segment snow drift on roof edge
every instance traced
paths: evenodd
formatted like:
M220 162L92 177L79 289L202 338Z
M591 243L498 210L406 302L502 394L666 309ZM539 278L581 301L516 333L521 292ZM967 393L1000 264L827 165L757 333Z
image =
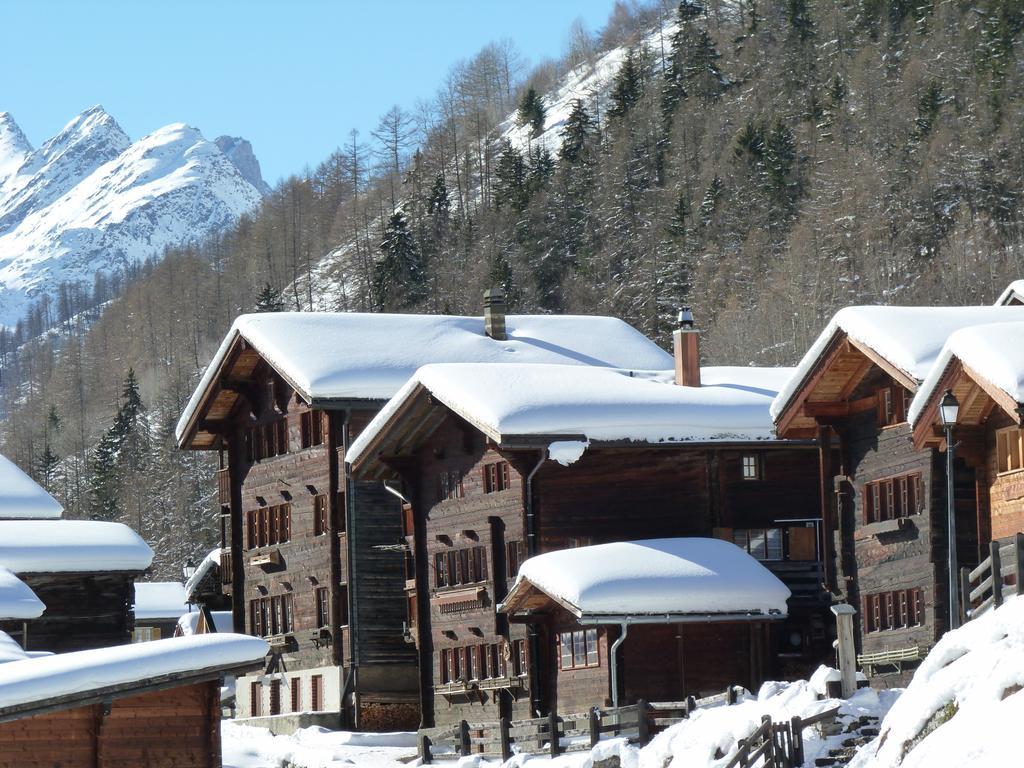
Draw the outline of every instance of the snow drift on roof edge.
M0 520L9 519L56 519L62 517L63 509L59 502L48 493L9 459L0 454Z

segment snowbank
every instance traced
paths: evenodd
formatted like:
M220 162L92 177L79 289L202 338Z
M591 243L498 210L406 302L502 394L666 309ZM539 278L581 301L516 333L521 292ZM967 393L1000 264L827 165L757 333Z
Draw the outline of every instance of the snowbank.
M28 655L16 641L3 631L0 631L0 664L29 659Z
M33 573L108 571L144 571L152 563L153 551L131 528L119 523L94 521L50 520L30 520L24 521L0 520L0 565L18 574Z
M721 614L752 613L786 615L790 590L758 561L730 542L704 538L672 538L602 544L550 552L528 559L522 565L512 593L524 582L529 582L549 595L575 607L580 615L623 614Z
M216 668L229 668L252 662L262 661L268 650L266 642L259 638L232 634L208 634L186 638L182 637L26 659L0 665L0 708L29 704L51 698L99 690L112 686L142 681L159 676Z
M134 613L136 620L167 619L175 619L188 611L184 585L178 582L135 582L135 598Z
M908 413L908 419L912 424L916 424L927 402L933 397L946 368L954 357L983 377L995 387L1005 392L1016 402L1024 403L1024 326L1023 322L980 325L962 329L950 335L924 381L915 395ZM1017 310L1024 318L1024 311L1018 306Z
M222 725L223 765L227 768L280 768L285 765L301 768L325 768L342 765L357 765L363 768L401 768L416 752L416 733L365 733L337 732L318 727L302 728L288 736L274 736L268 729L240 725L226 720Z
M617 318L594 316L508 315L506 319L507 340L497 341L485 335L483 317L381 314L285 312L239 315L220 346L178 422L176 434L179 441L235 339L244 338L308 400L336 398L387 399L394 395L419 367L431 363L485 362L490 363L554 363L640 369L668 369L673 358L634 328Z
M10 571L5 568L0 567L0 619L17 619L21 620L37 618L46 610L44 605L29 587Z
M1016 766L1021 764L1018 728L1024 720L1024 600L1014 596L998 609L989 611L960 628L945 634L918 668L908 688L883 721L879 736L860 750L850 768L950 768L962 766Z
M5 456L0 455L0 520L11 519L56 519L62 517L63 509L61 504Z

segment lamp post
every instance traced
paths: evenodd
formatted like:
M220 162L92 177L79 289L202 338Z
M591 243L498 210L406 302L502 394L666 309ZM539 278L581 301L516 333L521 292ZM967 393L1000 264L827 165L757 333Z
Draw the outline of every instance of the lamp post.
M954 487L954 460L955 446L953 440L953 429L958 417L959 402L948 388L939 403L940 420L945 431L947 466L947 523L948 547L949 629L956 629L959 625L959 608L957 574L957 554Z
M197 572L197 567L190 557L182 568L182 574L186 583Z

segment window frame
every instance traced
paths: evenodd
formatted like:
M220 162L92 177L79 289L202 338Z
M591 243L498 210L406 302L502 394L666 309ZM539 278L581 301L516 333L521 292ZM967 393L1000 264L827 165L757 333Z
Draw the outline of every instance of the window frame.
M601 667L600 643L596 628L583 628L578 630L570 630L559 632L557 639L558 647L556 655L560 671L570 671Z

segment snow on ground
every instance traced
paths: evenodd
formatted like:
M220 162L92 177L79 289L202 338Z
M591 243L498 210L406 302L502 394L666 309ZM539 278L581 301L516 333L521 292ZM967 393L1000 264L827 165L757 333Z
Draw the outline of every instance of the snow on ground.
M850 768L958 768L962 766L984 766L988 768L1006 768L1022 765L1019 730L1024 719L1024 598L1012 597L999 609L989 611L959 629L946 633L918 668L908 688L882 722L879 737L860 750Z
M282 768L289 765L298 768L330 768L353 765L362 768L399 768L406 765L416 754L416 735L412 733L386 733L380 734L337 732L318 727L301 728L289 736L274 736L268 729L241 725L227 721L222 726L223 768Z

